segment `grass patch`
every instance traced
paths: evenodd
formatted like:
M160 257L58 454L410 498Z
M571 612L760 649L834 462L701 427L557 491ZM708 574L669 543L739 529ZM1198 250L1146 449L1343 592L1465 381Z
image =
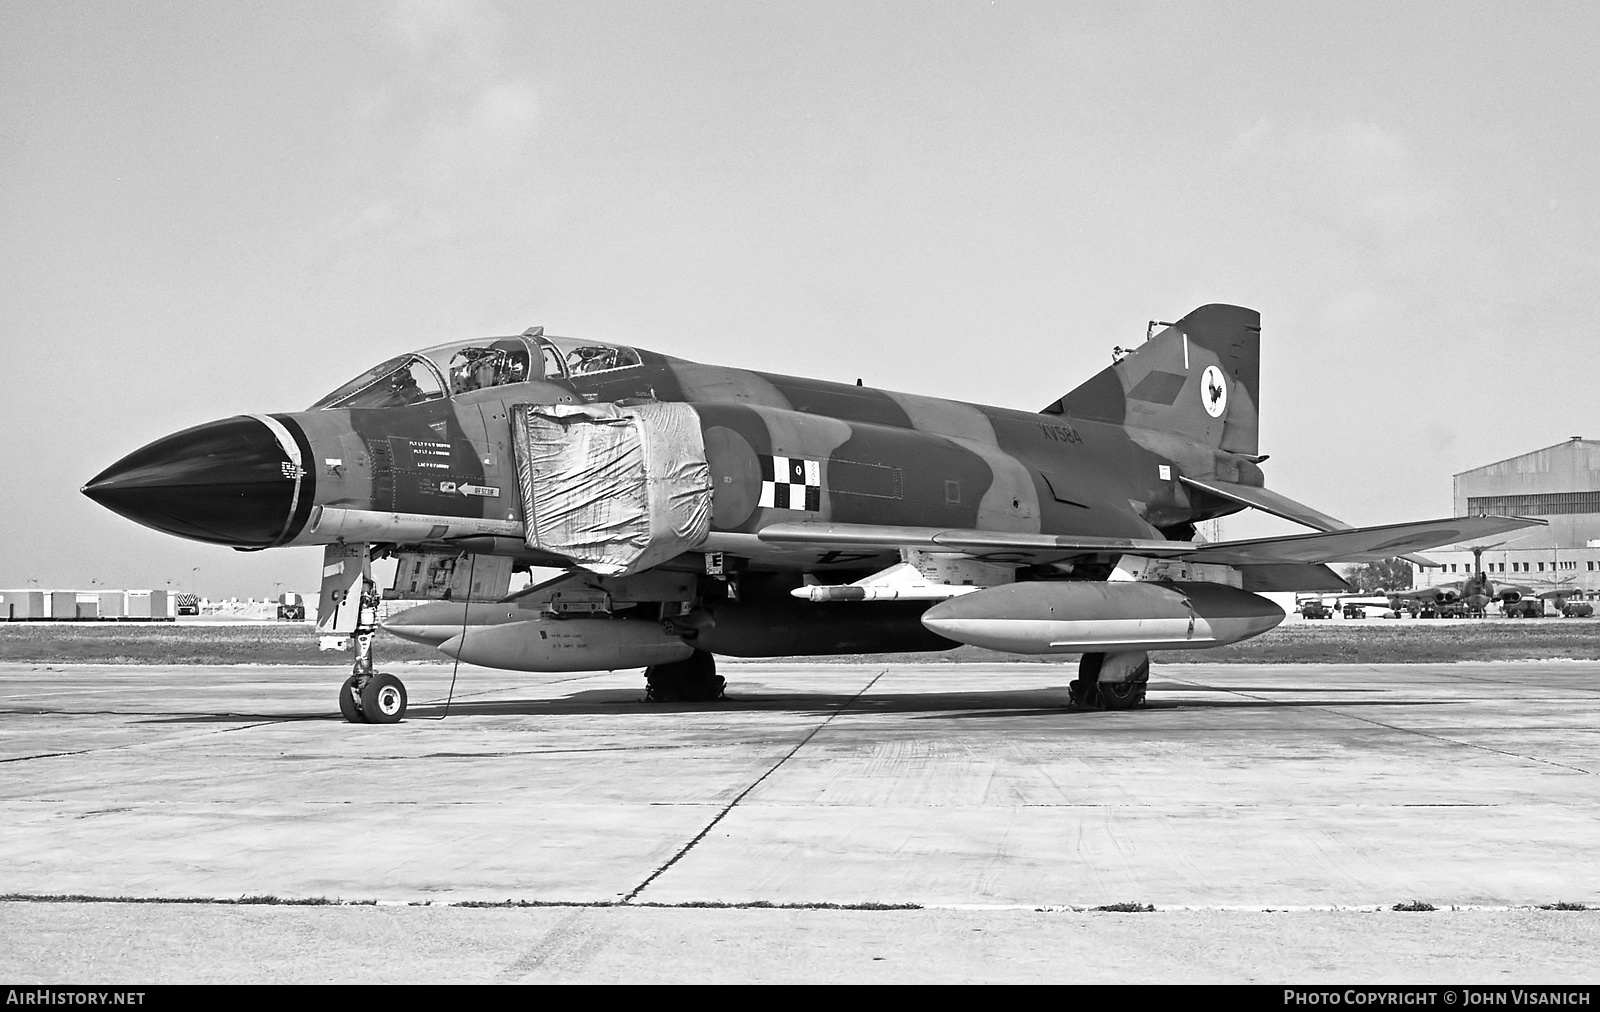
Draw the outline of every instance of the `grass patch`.
M498 908L595 907L634 907L664 909L759 909L880 911L924 909L920 904L866 902L852 903L812 902L788 902L778 903L762 900L737 902L727 901L689 901L674 903L647 902L508 900L501 901L462 901L449 904L454 907L488 909Z
M1163 651L1157 657L1160 665L1198 663L1418 663L1565 659L1600 660L1600 620L1550 618L1539 620L1328 621L1287 623L1259 637L1229 646L1204 650ZM319 651L315 627L300 623L263 623L256 625L0 622L0 662L22 663L201 664L262 664L348 666L350 654ZM774 658L793 663L1048 663L1070 669L1076 667L1077 655L1025 655L964 646L947 651ZM449 663L437 650L380 633L375 646L381 664L411 662Z
M1557 911L1584 911L1590 909L1585 903L1575 903L1562 901L1550 904L1541 904L1538 909Z
M246 625L75 623L0 623L0 662L96 663L107 664L210 664L350 665L351 653L319 650L316 629L310 624L293 623ZM379 633L376 653L381 662L423 661L445 663L450 659L431 648Z
M1416 900L1412 900L1394 904L1391 909L1395 911L1408 912L1431 912L1436 910L1435 906L1424 901Z
M896 910L922 910L921 904L868 902L854 903L815 902L789 902L775 903L770 901L758 900L741 902L711 901L690 901L675 903L635 902L626 905L670 909L757 909L812 910L887 911Z
M1156 908L1152 905L1129 902L1122 902L1091 907L1092 911L1103 912L1154 912Z
M323 897L287 898L268 895L248 895L235 898L200 897L150 897L102 896L83 894L11 894L0 894L0 902L156 904L316 906L376 906L377 900L346 900Z
M507 900L500 901L460 901L447 904L454 907L476 909L571 907L594 908L620 906L618 901L554 901L532 900Z
M323 906L350 905L376 905L376 900L346 901L321 897L295 898L283 898L271 895L247 895L228 902L241 905Z

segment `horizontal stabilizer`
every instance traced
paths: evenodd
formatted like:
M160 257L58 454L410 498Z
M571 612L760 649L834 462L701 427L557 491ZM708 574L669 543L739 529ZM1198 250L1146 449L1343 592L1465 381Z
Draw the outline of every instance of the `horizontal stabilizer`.
M757 536L764 542L824 549L855 548L895 549L906 548L962 554L987 561L1024 565L1070 560L1094 559L1114 561L1124 554L1238 566L1375 561L1452 543L1481 539L1545 522L1528 518L1479 516L1406 523L1309 534L1204 544L1150 539L1108 538L939 528L816 522L792 522L766 526Z
M1265 488L1211 479L1196 479L1180 475L1180 482L1224 499L1322 531L1351 530L1351 525Z
M1198 561L1236 565L1284 563L1374 562L1461 541L1474 540L1545 523L1543 521L1512 517L1478 516L1405 523L1292 536L1203 544L1191 557Z
M1337 531L1354 529L1352 525L1268 489L1212 479L1196 479L1180 475L1179 482L1218 497L1321 531ZM1417 555L1401 555L1404 560L1420 566L1428 567L1438 565L1431 560Z

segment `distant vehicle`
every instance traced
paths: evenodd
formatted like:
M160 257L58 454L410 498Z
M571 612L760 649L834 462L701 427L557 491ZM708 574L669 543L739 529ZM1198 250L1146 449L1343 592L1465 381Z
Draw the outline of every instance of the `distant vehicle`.
M196 616L200 614L199 599L197 595L192 593L178 593L175 598L175 615L180 616Z
M1561 613L1563 617L1591 617L1595 611L1593 605L1584 601L1569 601L1561 605Z
M1536 597L1529 597L1517 601L1507 602L1502 605L1503 614L1509 618L1538 618L1544 616L1544 601Z
M1308 599L1299 604L1298 611L1304 619L1329 619L1332 614L1331 610L1321 599Z
M304 621L306 617L304 599L302 595L295 593L283 593L279 600L276 616L279 621Z
M1402 613L1392 606L1386 592L1381 590L1355 597L1342 597L1338 599L1335 606L1346 619L1363 619L1371 617L1396 618Z

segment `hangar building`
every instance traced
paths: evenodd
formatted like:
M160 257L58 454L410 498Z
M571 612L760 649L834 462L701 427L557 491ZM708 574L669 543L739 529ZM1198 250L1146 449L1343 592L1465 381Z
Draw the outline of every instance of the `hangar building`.
M1590 596L1600 595L1600 441L1574 436L1564 442L1453 475L1453 511L1456 516L1487 514L1525 516L1548 521L1548 525L1509 533L1482 554L1483 567L1497 581L1527 584L1541 590L1575 586ZM1459 545L1423 553L1442 565L1415 570L1415 587L1454 582L1473 571L1473 556L1468 546Z

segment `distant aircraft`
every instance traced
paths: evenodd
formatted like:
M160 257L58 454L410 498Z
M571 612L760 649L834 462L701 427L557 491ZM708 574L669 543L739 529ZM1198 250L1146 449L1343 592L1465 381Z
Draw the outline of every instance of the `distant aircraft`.
M1405 590L1375 592L1388 596L1391 606L1397 610L1404 609L1414 612L1427 606L1435 610L1454 609L1470 615L1483 616L1491 603L1499 603L1503 611L1528 599L1554 600L1556 609L1561 609L1566 599L1582 593L1576 588L1558 586L1553 590L1540 591L1528 585L1493 581L1483 570L1481 558L1484 551L1497 547L1497 544L1469 546L1474 558L1473 573L1462 580L1428 587ZM1571 582L1567 580L1537 581L1559 585Z
M405 686L372 664L378 593L369 573L375 556L441 554L564 569L564 576L509 601L433 602L405 612L385 627L469 663L540 672L645 667L650 698L701 701L723 694L713 655L764 656L948 649L962 643L1035 654L1083 654L1070 694L1077 705L1128 708L1145 699L1150 651L1212 647L1259 635L1282 621L1282 609L1256 592L1350 589L1325 563L1373 561L1543 522L1479 516L1355 528L1265 488L1258 443L1260 317L1252 309L1212 304L1189 313L1038 414L698 363L630 347L528 332L404 353L375 366L299 413L240 415L171 434L131 453L88 482L84 494L132 520L178 536L246 550L324 544L322 631L354 634L356 662L338 697L347 720L391 724L406 713ZM1299 522L1315 533L1212 543L1197 542L1194 524L1249 507Z

